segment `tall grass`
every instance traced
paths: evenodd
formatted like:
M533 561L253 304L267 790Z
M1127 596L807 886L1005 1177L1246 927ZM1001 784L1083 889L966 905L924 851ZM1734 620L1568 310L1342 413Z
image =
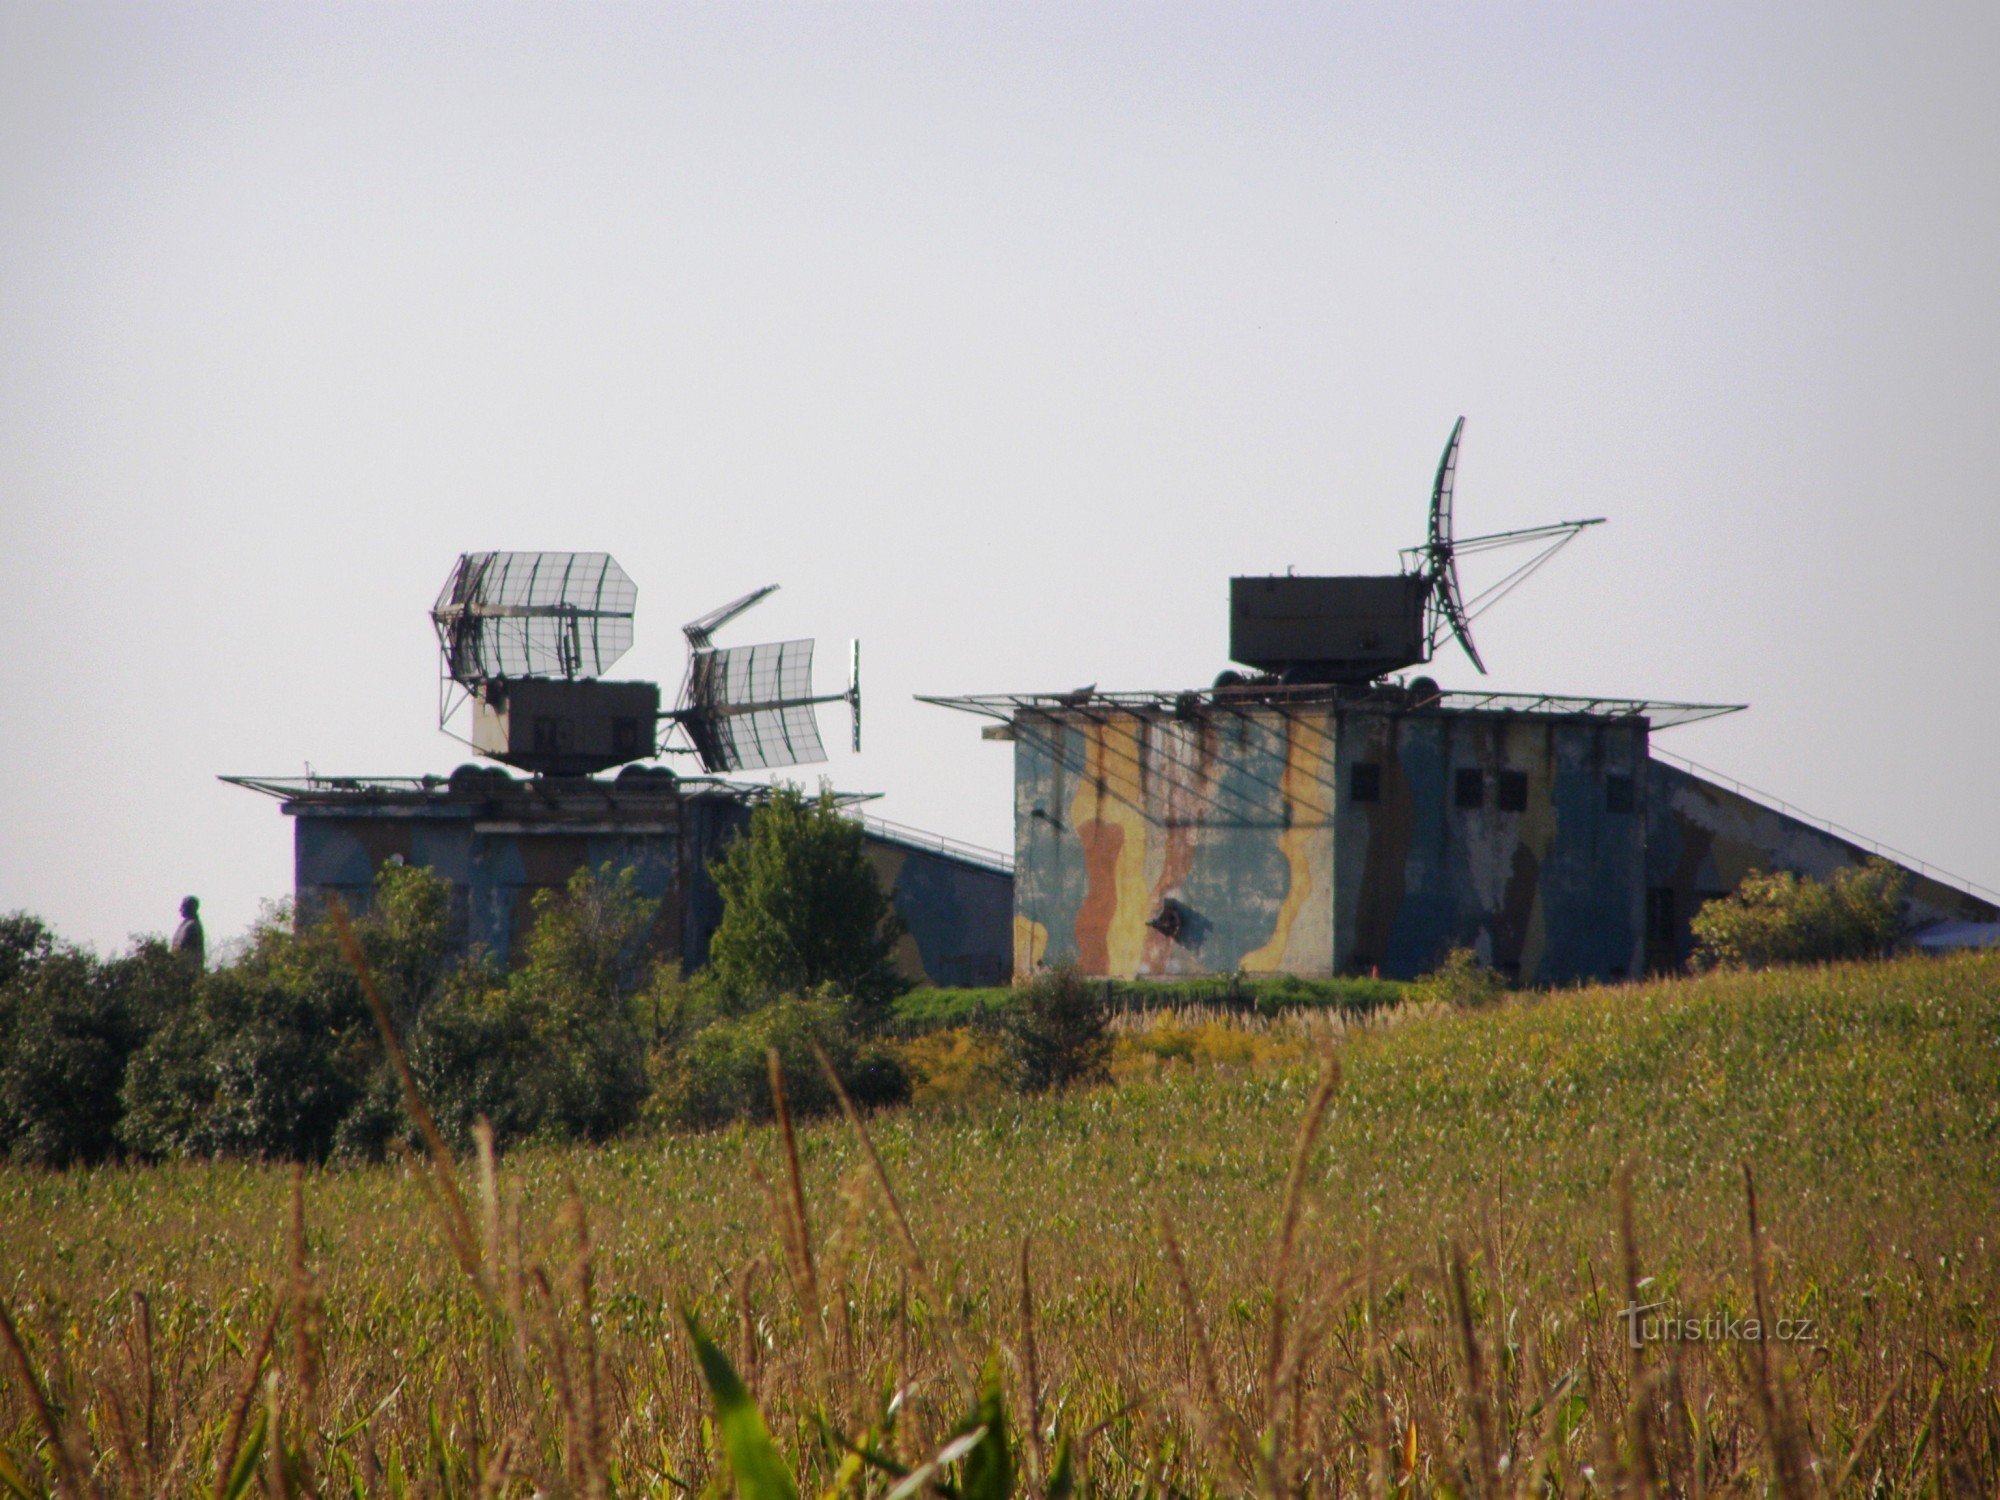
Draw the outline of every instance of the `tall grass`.
M1454 1494L1990 1494L2000 1482L1994 1205L2000 1196L2000 959L1970 958L1745 975L1528 998L1474 1013L1409 1013L1338 1036L1338 1085L1303 1028L1185 1013L1120 1023L1133 1055L1157 1059L1114 1087L887 1114L573 1148L298 1175L246 1162L0 1176L0 1488L25 1493L531 1494L840 1493ZM1622 1308L1659 1302L1658 1317L1812 1321L1810 1340L1629 1343ZM1226 1056L1212 1034L1227 1031L1271 1050Z

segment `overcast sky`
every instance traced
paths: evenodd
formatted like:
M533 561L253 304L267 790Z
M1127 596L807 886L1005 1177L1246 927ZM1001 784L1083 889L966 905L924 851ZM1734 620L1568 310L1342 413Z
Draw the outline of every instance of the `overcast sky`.
M1477 629L1494 688L1751 703L1749 713L1660 735L1673 749L1972 878L2000 886L1994 669L2000 518L1987 448L2000 396L2000 6L810 6L50 5L4 0L0 36L0 897L106 949L171 925L180 895L202 895L213 947L291 887L291 830L275 806L216 775L447 772L468 753L438 733L430 600L463 549L608 549L639 584L637 644L619 674L680 681L681 621L765 581L784 587L724 639L819 635L825 687L837 690L846 637L864 640L867 743L824 768L895 820L1010 847L1010 754L914 693L1205 685L1224 664L1230 572L1394 570L1397 548L1421 541L1430 475L1454 417L1468 416L1458 495L1464 531L1608 515ZM1479 680L1455 651L1435 671L1448 687Z

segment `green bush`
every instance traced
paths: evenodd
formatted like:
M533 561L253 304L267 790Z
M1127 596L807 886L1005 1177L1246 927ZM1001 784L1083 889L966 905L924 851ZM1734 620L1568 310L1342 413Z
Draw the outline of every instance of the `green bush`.
M18 979L12 989L4 1059L0 1059L0 1112L5 1116L9 1152L16 1160L56 1167L106 1157L115 1146L116 1104L126 1061L133 1045L129 1021L98 965L88 954L67 950L51 954Z
M790 1109L801 1118L836 1109L837 1100L814 1053L815 1045L825 1053L852 1099L864 1108L908 1101L911 1082L899 1061L886 1048L860 1038L851 1000L826 987L808 996L785 996L748 1011L717 1010L696 1021L657 1054L656 1090L651 1113L660 1123L702 1128L740 1119L769 1120L773 1114L766 1054L777 1051Z
M632 872L580 869L562 890L537 893L520 969L503 976L479 954L453 959L448 936L449 884L425 867L391 865L380 871L369 910L352 921L356 940L430 1107L451 1139L469 1143L473 1120L485 1115L503 1142L531 1136L602 1139L636 1120L648 1086L641 1036L629 1013L632 990L643 977L652 905L636 892ZM234 1155L315 1160L337 1155L379 1158L393 1139L414 1140L414 1129L357 974L329 920L293 932L281 913L257 930L243 959L200 978L190 1003L160 1025L126 1074L120 1139L143 1156Z
M40 920L17 913L0 919L0 1148L17 1160L51 1167L102 1160L117 1149L122 1089L131 1058L163 1021L185 1006L194 975L158 941L141 941L125 956L107 962L58 942Z
M1407 986L1406 992L1411 1000L1441 1003L1462 1008L1474 1008L1496 1003L1506 994L1508 986L1504 978L1480 960L1472 948L1452 948L1433 970Z
M1016 991L1014 1003L1001 1017L1000 1026L1009 1072L1017 1088L1027 1093L1108 1079L1112 1042L1109 1030L1110 1013L1102 998L1100 986L1088 979L1073 965L1064 964L1043 971Z
M748 827L710 867L725 909L710 946L709 970L719 993L739 1009L751 1009L779 996L804 993L830 986L857 1002L857 1019L872 1030L905 985L892 968L892 953L903 929L869 859L861 826L843 814L829 789L810 799L796 786L780 785L752 815Z
M1786 872L1749 874L1732 895L1705 903L1691 921L1694 945L1690 963L1698 970L1717 968L1758 969L1781 964L1805 964L1888 956L1900 942L1906 874L1888 861L1878 859L1838 871L1826 882Z
M473 957L431 982L424 1005L398 1027L426 1102L449 1140L466 1146L475 1120L485 1117L502 1144L527 1138L600 1140L635 1122L649 1088L642 1035L632 1016L634 989L646 974L645 948L655 906L637 891L634 872L580 867L560 890L538 892L532 902L533 924L521 943L521 967L505 976ZM336 1146L347 1155L378 1156L394 1136L412 1139L397 1083L384 1068L343 1126ZM410 919L402 942L392 946L390 962L431 953L427 939L443 920L444 906L427 893L411 891L402 904ZM377 912L393 921L378 898Z

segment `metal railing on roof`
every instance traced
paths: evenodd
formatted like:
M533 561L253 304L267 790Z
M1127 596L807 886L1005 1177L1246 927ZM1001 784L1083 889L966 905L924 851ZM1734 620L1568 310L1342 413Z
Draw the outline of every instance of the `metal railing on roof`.
M882 839L967 862L1011 877L1015 870L1013 857L1005 853L879 818L850 811L848 815L856 820L871 834Z

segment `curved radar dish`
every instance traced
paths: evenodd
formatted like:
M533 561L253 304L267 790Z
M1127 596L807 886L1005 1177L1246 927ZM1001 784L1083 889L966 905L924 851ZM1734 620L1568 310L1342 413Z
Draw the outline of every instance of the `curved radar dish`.
M1456 421L1441 458L1434 485L1430 509L1427 550L1433 590L1430 603L1434 613L1431 648L1434 653L1439 636L1445 628L1459 641L1475 668L1483 675L1487 672L1471 636L1469 617L1462 598L1457 575L1452 503L1459 448L1465 421L1463 414Z
M636 586L612 556L601 552L494 552L463 553L456 562L431 612L449 679L469 688L488 681L522 678L594 678L608 670L632 646Z

